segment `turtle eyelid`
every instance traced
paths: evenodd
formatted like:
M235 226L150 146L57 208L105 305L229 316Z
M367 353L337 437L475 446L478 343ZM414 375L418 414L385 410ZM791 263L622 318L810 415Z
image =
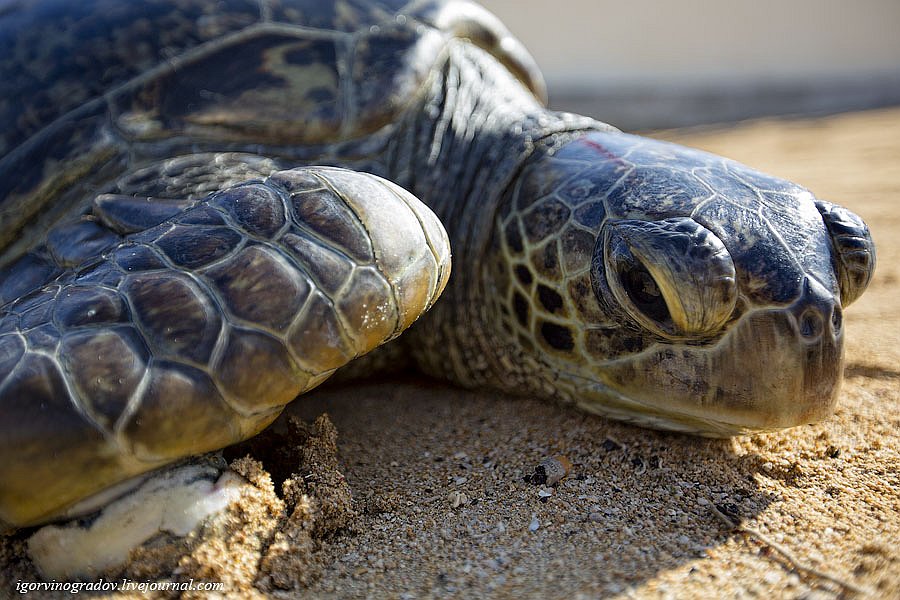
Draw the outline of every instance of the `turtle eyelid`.
M718 333L734 312L738 295L735 268L730 255L719 238L691 218L672 218L657 221L623 220L609 222L599 240L592 267L592 280L600 291L601 301L617 305L641 326L669 339L689 339L709 336ZM602 267L604 276L593 271Z
M876 261L875 247L869 229L860 217L846 208L821 200L816 200L815 205L821 215L832 243L834 268L839 282L841 294L841 305L845 307L852 303L865 291L875 271Z

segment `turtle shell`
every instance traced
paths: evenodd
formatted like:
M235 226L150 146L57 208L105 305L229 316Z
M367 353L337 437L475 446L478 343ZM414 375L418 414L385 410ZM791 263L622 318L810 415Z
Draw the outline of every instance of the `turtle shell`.
M276 146L327 145L368 134L394 122L416 97L452 37L466 37L496 55L542 99L545 93L540 73L530 56L493 15L468 1L323 0L165 0L148 2L27 0L0 11L0 182L0 245L7 247L30 221L51 221L72 202L56 199L66 192L75 197L131 166L136 149L154 148L157 156L166 154L166 143L210 142L219 147L240 144L257 152ZM15 247L7 249L5 263L23 249Z

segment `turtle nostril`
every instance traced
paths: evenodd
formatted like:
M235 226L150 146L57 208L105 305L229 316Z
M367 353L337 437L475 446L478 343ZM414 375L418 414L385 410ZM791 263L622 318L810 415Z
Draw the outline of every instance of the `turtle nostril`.
M833 334L836 336L840 334L842 326L842 311L839 306L835 306L832 312L831 321Z
M801 336L808 339L813 339L818 338L822 334L824 327L823 319L819 311L812 308L807 308L800 316L798 324Z

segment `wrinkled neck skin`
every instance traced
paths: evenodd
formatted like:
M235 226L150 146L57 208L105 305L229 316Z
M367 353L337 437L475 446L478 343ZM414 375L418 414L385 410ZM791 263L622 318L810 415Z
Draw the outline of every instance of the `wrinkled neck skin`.
M547 152L588 131L615 131L612 127L582 116L549 111L517 80L489 54L466 42L455 42L449 46L447 60L428 82L420 110L410 111L410 117L399 124L383 156L387 157L384 174L426 202L438 215L450 235L453 258L451 281L437 305L404 337L418 366L425 372L467 387L493 387L512 392L535 391L536 385L548 394L554 390L548 381L525 384L510 372L535 371L525 362L535 359L520 353L501 329L489 302L494 286L485 264L489 257L498 206L528 159L536 153Z

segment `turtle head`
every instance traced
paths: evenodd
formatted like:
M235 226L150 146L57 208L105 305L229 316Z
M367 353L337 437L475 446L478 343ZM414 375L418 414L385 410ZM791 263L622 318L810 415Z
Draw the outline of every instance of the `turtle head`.
M717 436L788 427L820 420L831 413L840 384L843 355L842 310L863 292L874 270L874 247L866 225L850 211L817 199L801 186L756 172L736 162L679 146L618 133L592 132L531 159L500 205L491 248L497 259L484 263L502 334L529 369L524 385L554 390L586 409L644 425Z

